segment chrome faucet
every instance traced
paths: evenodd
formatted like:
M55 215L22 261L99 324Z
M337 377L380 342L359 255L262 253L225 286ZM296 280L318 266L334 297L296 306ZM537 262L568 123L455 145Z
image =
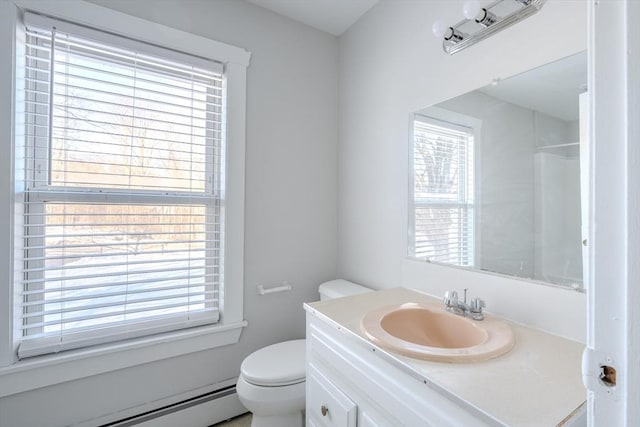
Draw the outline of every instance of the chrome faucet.
M458 295L456 291L446 291L443 300L446 310L457 315L465 317L470 317L474 320L479 321L483 320L484 316L482 311L486 306L485 302L481 299L477 297L472 298L470 304L467 304L467 293L468 289L464 288L464 300L462 301L458 300Z

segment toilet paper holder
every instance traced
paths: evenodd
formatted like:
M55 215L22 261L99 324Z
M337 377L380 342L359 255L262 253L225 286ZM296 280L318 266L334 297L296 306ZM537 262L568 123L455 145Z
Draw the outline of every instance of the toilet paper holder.
M290 291L292 288L291 284L287 281L285 281L279 286L272 287L270 288L266 288L261 284L257 286L257 290L259 295L264 295L274 293Z

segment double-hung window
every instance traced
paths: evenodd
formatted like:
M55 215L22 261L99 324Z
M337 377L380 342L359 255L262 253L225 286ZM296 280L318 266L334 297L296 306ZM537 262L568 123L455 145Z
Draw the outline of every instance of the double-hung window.
M409 236L409 255L421 259L465 266L473 266L474 260L474 130L466 126L417 114L413 118L412 157L412 197L410 201Z
M20 358L217 322L220 317L220 294L224 276L225 146L225 74L221 63L27 13L24 70L26 139L17 152L16 164L21 224L16 225L16 253L22 254L22 272L15 279L20 301L22 334L18 351Z

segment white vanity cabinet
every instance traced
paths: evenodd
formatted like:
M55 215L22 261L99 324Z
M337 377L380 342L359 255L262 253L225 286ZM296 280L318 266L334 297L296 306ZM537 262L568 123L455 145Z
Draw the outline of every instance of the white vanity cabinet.
M423 426L428 427L501 425L497 423L485 422L483 414L471 414L418 379L389 364L382 353L371 346L346 334L339 326L331 325L312 315L307 315L307 397L306 408L307 426L374 427L399 426Z
M359 295L306 304L307 318L307 383L306 420L308 426L372 427L400 426L417 427L481 427L492 426L515 427L585 427L585 408L586 392L582 383L580 364L585 345L510 322L515 338L515 346L509 353L482 362L464 363L442 363L410 358L380 348L367 339L360 329L360 320L370 311L381 307L409 302L440 305L441 301L409 289L395 288Z

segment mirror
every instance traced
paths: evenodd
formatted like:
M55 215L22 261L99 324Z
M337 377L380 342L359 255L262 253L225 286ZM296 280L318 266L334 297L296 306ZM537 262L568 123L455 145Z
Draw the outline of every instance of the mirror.
M585 51L504 80L496 80L492 84L416 112L411 120L411 188L409 224L409 257L498 273L581 289L583 285L583 219L581 206L587 206L585 196L581 194L581 181L586 179L586 143L584 136L585 120L580 121L582 103L586 102L587 60ZM582 114L586 119L586 108L582 108Z

